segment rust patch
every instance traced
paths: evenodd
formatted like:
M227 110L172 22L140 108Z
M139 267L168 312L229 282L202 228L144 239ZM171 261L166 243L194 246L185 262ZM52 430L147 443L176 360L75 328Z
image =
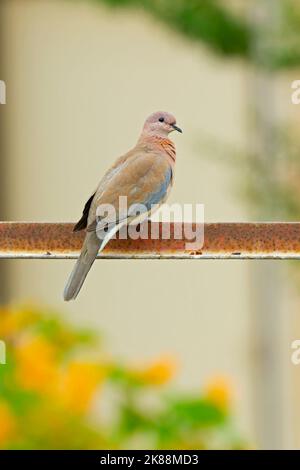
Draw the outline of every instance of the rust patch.
M159 238L155 240L151 239L126 240L112 239L103 252L103 256L117 256L154 255L161 256L170 255L186 257L190 256L209 257L217 257L221 255L236 258L255 254L275 256L286 255L300 256L300 223L210 223L204 225L204 246L198 249L187 251L186 245L190 240L175 240L176 226L182 224L171 224L170 239L162 239L163 225L159 224ZM73 232L74 223L34 223L0 222L0 257L24 257L29 256L60 257L77 255L81 248L85 232ZM195 224L191 224L193 231L197 228ZM148 229L150 234L150 225Z

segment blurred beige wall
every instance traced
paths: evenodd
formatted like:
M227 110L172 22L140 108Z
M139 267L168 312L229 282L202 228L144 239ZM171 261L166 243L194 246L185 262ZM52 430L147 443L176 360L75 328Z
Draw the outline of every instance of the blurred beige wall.
M4 61L7 84L7 104L5 110L5 156L8 166L5 189L7 211L10 220L61 221L74 221L80 217L83 205L105 170L117 157L135 143L145 117L153 111L160 109L174 112L185 134L174 136L178 151L176 179L170 202L204 202L207 221L242 221L248 219L238 194L234 192L236 175L233 168L219 163L202 154L197 144L199 129L224 141L241 144L245 141L244 116L244 69L242 64L218 61L203 48L184 41L142 15L107 10L90 2L8 0L1 3L5 36ZM33 299L57 308L65 317L104 332L109 350L122 358L138 361L168 353L176 356L181 366L178 383L185 388L200 388L204 380L216 373L228 374L234 383L237 409L242 427L255 439L251 397L253 364L251 353L251 322L248 281L248 263L235 261L180 261L96 261L77 302L66 304L62 302L62 290L74 261L11 261L9 265L10 293L12 301Z

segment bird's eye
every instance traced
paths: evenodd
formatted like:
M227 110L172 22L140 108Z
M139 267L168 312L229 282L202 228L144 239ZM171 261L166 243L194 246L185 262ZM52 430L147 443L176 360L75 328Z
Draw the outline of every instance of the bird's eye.
M164 122L164 118L162 117L160 117L159 120L159 122Z

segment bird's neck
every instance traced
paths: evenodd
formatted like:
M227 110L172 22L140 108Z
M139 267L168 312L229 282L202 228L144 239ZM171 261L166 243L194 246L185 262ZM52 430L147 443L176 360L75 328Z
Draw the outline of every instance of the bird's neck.
M151 148L155 150L160 149L158 150L163 150L170 161L170 163L174 164L176 160L176 150L175 145L169 138L165 136L153 135L152 134L148 135L143 135L143 133L139 141L139 142L145 144Z

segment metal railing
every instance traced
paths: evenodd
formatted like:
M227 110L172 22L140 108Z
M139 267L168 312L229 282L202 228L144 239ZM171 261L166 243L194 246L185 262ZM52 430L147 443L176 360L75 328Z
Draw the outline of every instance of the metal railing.
M186 249L186 243L190 243L190 240L175 238L176 224L171 224L170 231L170 238L127 240L112 239L98 258L111 259L300 259L300 223L276 223L210 223L204 224L204 244L201 250L193 251ZM85 233L72 231L74 224L70 223L42 223L0 222L0 258L16 258L59 259L76 258L80 250ZM161 235L163 226L160 222L159 229ZM193 230L197 228L194 223Z

